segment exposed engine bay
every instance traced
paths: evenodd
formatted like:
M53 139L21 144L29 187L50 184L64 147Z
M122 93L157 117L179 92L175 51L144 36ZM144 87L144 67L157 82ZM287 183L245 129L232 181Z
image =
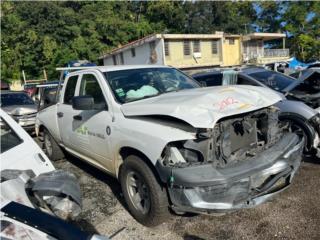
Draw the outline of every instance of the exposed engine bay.
M163 165L170 166L183 167L192 164L212 162L215 167L222 168L247 159L274 145L281 138L283 131L289 131L289 125L278 121L279 109L272 106L259 110L222 119L217 123L213 129L201 129L197 134L197 139L170 143L165 150L163 154Z

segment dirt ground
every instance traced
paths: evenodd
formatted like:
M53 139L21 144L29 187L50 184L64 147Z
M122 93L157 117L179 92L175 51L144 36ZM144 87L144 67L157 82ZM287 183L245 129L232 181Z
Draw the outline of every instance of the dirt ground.
M126 210L119 183L114 179L76 158L68 156L66 160L61 160L55 163L56 167L72 171L78 178L83 192L83 211L79 219L76 223L84 230L110 236L119 231L112 239L183 239L187 240L218 239L312 239L320 239L320 159L308 159L303 163L290 188L280 194L271 202L266 203L255 208L243 210L221 216L198 215L180 216L173 215L167 222L155 228L147 228L136 222Z

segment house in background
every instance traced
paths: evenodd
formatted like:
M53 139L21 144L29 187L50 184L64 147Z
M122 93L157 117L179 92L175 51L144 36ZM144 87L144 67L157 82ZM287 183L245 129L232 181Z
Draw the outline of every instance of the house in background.
M103 65L120 65L143 64L151 64L168 65L183 69L194 69L215 67L224 66L234 66L243 64L245 60L253 63L254 60L260 60L261 56L264 57L260 53L267 54L267 49L260 50L260 46L264 47L263 41L271 38L270 36L246 35L226 34L222 32L216 32L213 34L154 34L124 45L111 51L101 56L99 60L103 60ZM277 61L279 57L267 57L272 61ZM273 39L278 36L274 35Z
M285 49L285 41L286 35L282 33L251 33L243 36L242 40L243 50L243 61L256 64L264 64L277 61L281 61L286 60L290 57L289 53L289 49ZM267 43L271 41L280 41L282 40L282 48L280 49L266 48Z

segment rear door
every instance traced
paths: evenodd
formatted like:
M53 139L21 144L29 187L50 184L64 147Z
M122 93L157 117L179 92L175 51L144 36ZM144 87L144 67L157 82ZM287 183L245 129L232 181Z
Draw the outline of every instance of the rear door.
M57 113L59 129L62 141L64 145L72 150L83 154L86 152L86 148L88 144L88 139L82 135L78 124L74 121L73 117L79 114L81 111L72 109L72 97L76 96L76 92L78 85L78 79L80 79L80 75L75 75L69 77L66 81L66 86L64 90L63 97L60 101L57 108Z

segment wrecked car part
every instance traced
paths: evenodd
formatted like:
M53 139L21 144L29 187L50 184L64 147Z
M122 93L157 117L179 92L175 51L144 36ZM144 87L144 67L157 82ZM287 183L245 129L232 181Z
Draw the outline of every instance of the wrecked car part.
M315 154L319 159L320 157L320 113L319 113L316 115L308 121L313 127L316 131L315 135L316 135L315 139L313 143L313 146Z
M53 211L55 215L63 219L74 219L80 214L81 210L81 208L79 204L78 204L68 197L61 198L59 197L51 197L45 200L52 208L52 212Z
M163 154L163 165L187 165L191 163L211 162L218 167L223 167L234 162L241 161L254 156L260 152L268 148L277 142L280 138L284 130L288 129L288 125L283 123L278 123L279 110L273 106L268 108L252 112L248 114L242 114L229 118L222 119L217 123L213 129L202 129L198 130L197 139L193 139L189 140L170 143L166 148ZM176 154L171 154L178 149L181 155L177 162ZM184 158L181 161L181 156Z
M31 170L25 170L9 169L5 169L0 172L1 178L1 183L6 181L9 180L15 179L19 177L20 176L27 176L27 178L25 182L31 178L35 177L35 176L34 172L30 169Z
M205 212L209 213L251 207L265 201L284 189L289 185L300 164L301 154L304 144L304 139L295 134L290 132L290 124L279 121L279 109L273 106L260 110L221 119L213 129L198 129L197 139L174 142L168 144L156 166L162 181L168 185L168 190L173 210L178 211ZM177 157L173 154L177 149L186 161L180 160L176 161Z
M304 145L304 140L299 138L296 134L290 133L286 133L276 144L246 161L238 162L227 167L223 167L215 166L211 163L197 164L181 167L163 166L159 161L156 167L163 182L167 182L169 187L168 190L172 204L173 209L180 211L203 212L216 212L251 207L263 202L272 197L274 194L283 190L291 183L292 179L300 164L301 158L295 156L300 156Z
M23 172L15 178L7 179L6 181L2 181L0 185L1 193L1 201L6 200L6 199L20 203L33 208L33 204L30 200L26 192L25 188L25 184L30 180L30 176L25 172ZM3 170L2 172L1 170L1 176L2 174Z
M40 205L46 205L58 216L64 219L74 218L80 214L81 208L81 200L80 187L75 176L71 173L60 170L50 172L41 174L35 178L28 182L27 188L29 192L31 191L32 193L39 202Z
M10 218L26 224L57 239L74 239L83 240L90 239L90 234L84 232L79 229L73 225L53 216L50 215L37 210L37 209L30 208L21 204L15 202L11 202L5 206L1 208L1 212L3 212L6 216Z
M73 174L60 170L44 173L36 177L32 170L14 170L10 169L1 171L1 196L5 199L9 199L13 201L19 202L31 207L36 206L45 209L49 212L51 212L63 219L73 219L79 215L81 210L81 201L80 188L76 178Z

